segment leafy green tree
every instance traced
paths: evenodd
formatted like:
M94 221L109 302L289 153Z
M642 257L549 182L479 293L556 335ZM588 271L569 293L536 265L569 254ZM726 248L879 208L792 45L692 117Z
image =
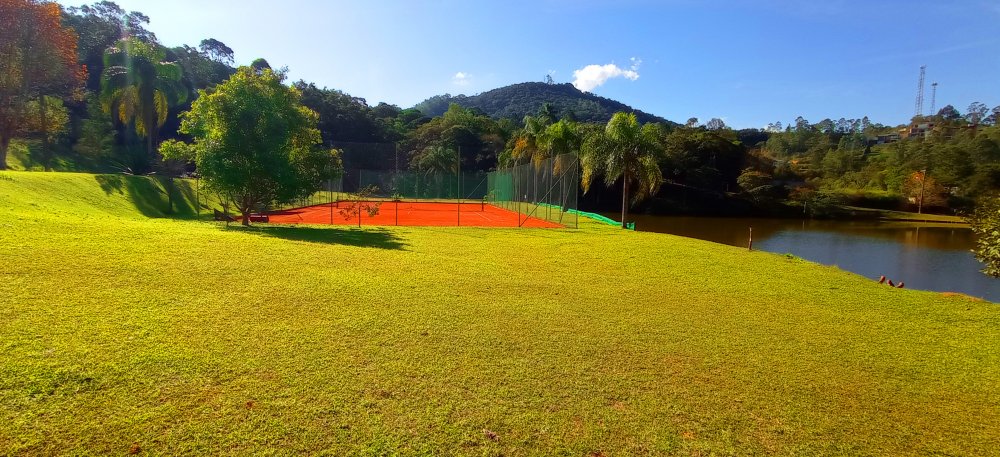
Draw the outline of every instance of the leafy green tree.
M922 213L924 208L931 207L943 207L947 205L946 190L942 185L925 171L918 171L912 173L903 184L901 189L903 194L911 203L917 207L918 213Z
M965 118L970 125L979 125L982 121L986 119L990 111L986 104L979 102L974 102L969 105Z
M110 155L115 147L115 132L113 122L109 115L104 112L99 101L96 96L91 96L88 101L87 110L88 115L81 124L79 138L74 147L75 152L86 159L99 159Z
M332 144L340 142L362 142L366 143L387 142L387 137L392 136L387 133L388 128L376 117L364 98L356 97L335 89L319 88L314 84L303 81L298 81L294 85L301 95L302 104L319 114L319 129L325 144Z
M414 157L413 167L426 176L425 185L430 188L433 181L433 188L423 189L423 193L434 198L440 198L455 197L450 194L450 180L446 181L446 176L454 176L458 172L459 158L456 151L444 145L439 144L430 146Z
M671 180L685 185L713 192L720 192L733 189L744 165L746 151L737 138L736 132L726 129L710 131L702 127L689 128L685 127L675 129L665 134L666 127L657 127L663 138L664 153L661 159L661 167Z
M47 120L50 116L44 111L49 106L44 97L71 95L85 76L85 70L77 62L77 35L62 24L60 6L53 2L44 2L36 0L2 0L0 4L0 170L5 169L8 146L15 136L31 132L25 126L27 117L36 115L41 122L36 130L42 134L44 149L47 145ZM29 112L27 104L32 101L36 102L34 113Z
M414 164L416 169L429 175L436 174L453 174L458 172L458 157L455 151L445 146L439 145L428 147L423 153L418 156Z
M951 105L947 105L940 109L936 115L946 122L952 122L957 120L962 119L962 115L960 114L958 110Z
M993 195L981 200L974 212L967 219L977 237L975 253L977 258L985 265L983 272L989 276L1000 277L1000 197Z
M213 38L209 38L201 41L199 45L199 50L209 58L217 62L230 65L234 64L234 51L222 42Z
M510 156L514 164L525 163L531 161L539 161L545 159L545 153L540 144L545 131L548 128L547 117L543 116L525 116L523 121L525 125L515 134L513 146Z
M565 120L560 121L550 125L545 129L539 139L540 150L543 151L539 158L548 158L564 154L577 154L581 148L583 139L580 134L576 123Z
M272 68L266 59L262 58L257 58L250 65L253 70L258 73L262 73L266 69L270 70Z
M755 170L751 168L747 168L742 172L737 181L741 190L746 193L752 195L759 193L764 190L764 188L773 185L773 177L766 173Z
M42 96L37 99L29 101L26 105L26 110L29 115L24 119L26 128L30 131L37 133L41 143L37 156L38 162L42 164L45 170L51 170L55 155L50 144L66 133L69 122L69 114L61 98L48 96ZM37 155L32 153L33 161Z
M189 112L182 114L181 132L194 138L193 146L169 140L160 148L165 158L193 159L207 186L233 204L243 216L243 224L248 226L250 213L266 205L284 203L308 196L322 189L323 182L341 173L339 152L319 149L321 137L317 127L317 114L300 104L300 93L296 88L285 86L280 75L266 69L260 74L250 67L242 67L227 81L210 94L203 90Z
M145 138L148 157L154 159L154 146L157 142L158 131L166 122L170 106L187 100L187 90L181 83L182 74L181 67L171 62L163 62L165 54L162 49L136 39L126 39L105 51L101 98L105 112L115 114L123 124L133 124L135 130L138 135Z
M721 130L726 128L726 124L722 119L716 118L711 118L706 124L706 130Z
M235 70L226 63L212 58L203 51L190 46L186 45L170 49L167 54L167 58L176 62L182 69L183 79L191 91L210 88L226 80Z
M554 124L557 120L552 103L544 102L539 110L537 117L541 119L546 125Z
M147 43L157 43L156 35L145 28L150 22L149 17L140 12L127 12L114 2L108 1L100 1L92 4L66 8L63 15L63 22L75 30L79 37L78 43L79 61L87 67L88 71L86 88L91 91L100 92L103 69L103 57L106 50L124 37L131 37Z
M622 179L622 227L627 228L627 214L630 204L635 204L658 191L663 181L663 177L658 162L663 149L658 141L656 128L653 124L640 125L635 114L619 112L615 114L607 124L605 130L589 137L583 146L581 163L583 170L582 181L584 192L588 191L595 176L603 175L605 184L609 187Z
M423 155L437 145L461 153L461 170L487 170L495 167L509 135L498 123L489 117L454 104L441 116L420 125L410 133L403 147L409 154L411 167L418 168Z

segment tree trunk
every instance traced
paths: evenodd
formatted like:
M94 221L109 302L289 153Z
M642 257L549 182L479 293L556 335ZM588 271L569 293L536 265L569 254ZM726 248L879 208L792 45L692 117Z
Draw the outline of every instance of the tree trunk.
M626 170L623 174L623 189L622 212L622 228L626 230L628 226L627 223L628 195L628 175Z
M147 138L147 152L151 167L156 162L155 157L153 151L153 140L151 132L147 132L146 140Z
M173 210L174 206L173 201L175 185L174 178L168 175L166 183L166 188L168 200L168 205L167 214L173 214Z
M241 209L242 217L242 225L245 226L250 226L250 218L251 210L248 208L244 209Z
M42 138L41 151L42 163L45 171L51 171L50 147L48 135L47 102L44 96L40 96L39 101L40 129Z
M0 170L5 170L8 168L7 163L7 154L10 141L10 138L5 136L0 136Z

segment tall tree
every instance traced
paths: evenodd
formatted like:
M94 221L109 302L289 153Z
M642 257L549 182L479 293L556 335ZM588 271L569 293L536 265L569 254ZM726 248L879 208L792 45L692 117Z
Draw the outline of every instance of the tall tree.
M458 156L455 150L449 148L443 145L435 145L427 148L421 154L416 157L414 165L416 169L429 175L438 174L454 174L458 172Z
M957 109L951 105L947 105L938 111L937 116L941 117L945 121L951 122L962 118L962 116Z
M260 74L249 67L241 67L234 76L210 93L202 91L189 112L182 115L181 132L194 138L193 146L168 140L161 149L166 158L185 158L194 160L207 186L217 192L234 205L243 216L243 225L249 225L249 215L263 205L288 202L311 194L321 189L323 182L340 172L340 161L336 151L323 151L316 146L321 143L317 114L300 103L300 93L296 88L285 86L280 75L266 69Z
M115 3L107 0L87 5L67 8L64 15L65 24L73 28L79 36L78 46L79 60L88 68L87 88L95 93L100 91L100 81L103 71L103 58L106 50L125 37L131 37L149 43L157 43L156 35L145 28L150 22L149 17L139 11L128 12Z
M199 45L199 50L209 58L217 62L232 65L234 62L234 51L222 42L213 38L209 38L201 41Z
M971 125L979 125L988 115L990 111L987 105L980 102L972 102L967 110L966 119Z
M560 120L560 121L548 126L541 135L539 139L539 145L542 153L537 155L536 160L548 158L563 154L577 154L582 146L582 139L577 124L566 120Z
M204 52L191 46L184 45L172 48L167 52L167 59L173 61L182 68L183 79L190 90L194 91L212 87L224 81L234 73L235 69L226 64L211 58Z
M51 145L54 140L66 132L69 121L69 114L61 98L43 95L29 102L27 106L28 115L26 119L25 129L36 134L35 136L42 142L36 153L32 152L32 161L37 161L41 163L45 170L51 170L55 155Z
M525 116L524 121L524 127L519 130L513 139L513 147L510 154L511 159L514 164L524 163L532 160L537 161L544 159L545 151L542 150L540 143L543 135L548 126L544 117L540 116Z
M628 207L657 192L663 181L662 173L657 161L663 149L658 140L656 127L652 124L640 125L635 114L618 112L608 122L604 131L593 135L584 143L581 162L583 170L582 180L585 193L589 189L593 178L598 175L602 175L607 186L613 186L620 178L622 182L622 227L627 227Z
M721 119L717 118L713 118L708 121L705 126L707 130L721 130L726 128L726 123Z
M267 60L263 58L257 58L252 62L250 66L253 70L259 74L263 72L263 70L268 69L268 70L272 69L272 68Z
M77 38L74 32L61 24L61 7L56 3L33 0L0 0L0 169L7 169L6 159L10 142L14 136L25 133L26 116L35 115L42 121L39 127L44 138L48 137L46 118L50 117L45 111L48 103L36 103L40 113L28 113L28 103L44 96L66 96L72 94L85 77L85 69L77 64Z
M146 139L147 155L150 160L155 160L155 147L159 130L166 122L170 106L186 101L188 94L186 89L181 82L182 72L180 66L172 62L163 62L165 54L162 49L136 39L125 39L106 51L104 61L105 68L102 77L101 99L106 112L115 114L120 121L125 124L131 123L139 136Z

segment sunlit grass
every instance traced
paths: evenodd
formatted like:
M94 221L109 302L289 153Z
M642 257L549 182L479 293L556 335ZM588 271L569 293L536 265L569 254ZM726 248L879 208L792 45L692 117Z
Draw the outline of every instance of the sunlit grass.
M868 216L889 221L908 221L929 222L952 223L966 223L961 217L952 215L945 215L922 213L899 211L854 207L844 207L849 211L857 215Z
M994 304L926 292L891 289L855 275L792 258L665 235L624 231L581 219L581 230L433 228L230 227L212 223L161 218L164 194L158 184L80 174L0 173L0 454L121 454L134 450L157 454L366 453L501 455L758 454L813 455L992 454L1000 442L1000 309ZM186 196L176 214L190 216L191 200Z

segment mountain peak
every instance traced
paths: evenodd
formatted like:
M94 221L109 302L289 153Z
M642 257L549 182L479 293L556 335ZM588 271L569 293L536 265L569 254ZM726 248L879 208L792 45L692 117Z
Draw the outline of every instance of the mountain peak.
M555 84L540 82L524 82L495 89L473 96L444 94L429 98L413 107L430 117L442 115L452 103L471 109L477 109L494 118L508 118L519 122L527 115L535 115L545 103L549 103L558 117L570 116L581 122L607 122L615 112L634 112L642 123L655 122L672 123L664 118L643 112L617 101L581 91L569 83Z

